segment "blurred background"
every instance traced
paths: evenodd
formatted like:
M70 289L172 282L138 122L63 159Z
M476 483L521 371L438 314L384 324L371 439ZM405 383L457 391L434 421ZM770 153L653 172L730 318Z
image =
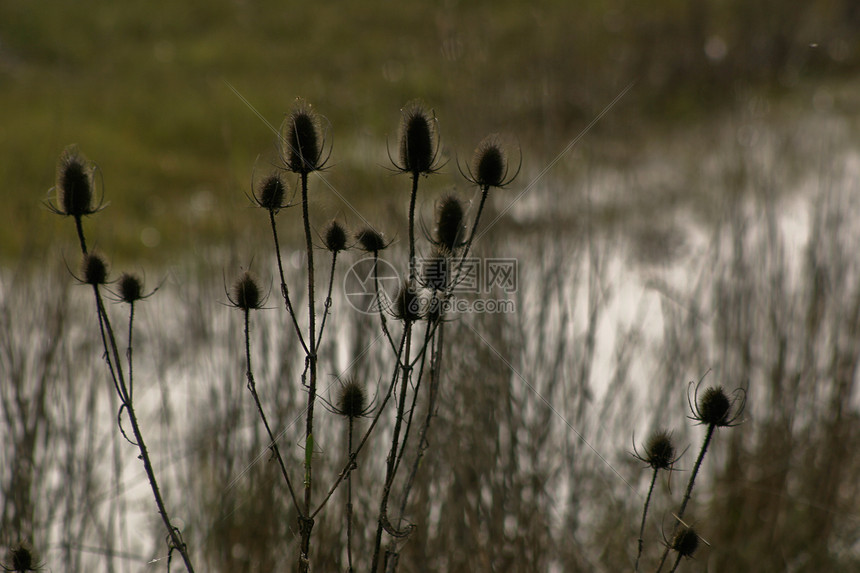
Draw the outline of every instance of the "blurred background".
M446 172L456 181L455 156L466 160L485 133L500 131L519 137L526 167L539 171L628 86L634 85L576 148L594 161L608 161L622 170L665 141L715 140L726 118L750 113L779 118L777 108L791 118L823 107L854 110L860 9L850 0L822 0L791 7L778 1L633 2L628 0L567 2L476 2L414 3L402 8L386 4L249 2L113 3L8 0L0 9L0 150L6 220L0 231L2 257L35 256L56 236L53 218L33 207L53 184L53 164L65 146L74 143L102 168L106 195L115 216L101 224L111 238L111 251L163 262L175 246L228 241L247 228L245 198L254 168L266 170L272 154L275 135L233 91L231 85L276 129L297 97L307 98L331 123L333 185L352 201L384 200L388 182L378 168L387 164L385 145L395 136L401 106L418 97L436 112L450 163ZM328 211L338 212L344 205L320 192Z
M854 256L860 235L860 5L851 0L787 3L774 0L470 2L138 2L126 3L5 0L0 6L0 403L0 544L31 542L50 571L152 571L165 569L166 549L134 450L119 437L90 299L68 275L77 260L73 224L46 209L60 152L71 143L98 164L107 209L84 222L88 237L120 268L140 269L160 292L139 309L137 342L138 406L167 498L202 571L285 571L295 562L295 517L272 464L265 464L265 439L242 381L241 318L225 306L224 282L249 264L269 281L273 254L264 215L248 200L252 179L278 165L275 133L299 96L325 117L331 168L311 180L312 215L319 229L333 216L356 228L365 218L395 240L392 257L403 256L408 180L389 171L402 106L417 98L438 117L445 166L421 182L420 211L429 228L437 198L453 191L475 202L475 190L458 173L486 133L502 132L522 170L513 185L492 195L476 254L520 261L515 315L474 314L454 320L445 336L455 342L427 457L408 515L419 527L402 552L403 571L615 571L631 569L648 474L628 453L652 429L668 427L686 454L671 482L661 479L646 533L646 570L650 570L703 436L687 417L689 380L747 389L748 405L742 426L717 432L688 513L710 545L682 571L847 571L860 569L860 424L857 389L860 354L860 269ZM255 351L261 397L285 429L305 398L297 383L304 357L283 333L289 326L282 312L260 313ZM386 348L366 349L371 324L341 302L334 305L334 343L323 348L327 376L345 372L374 381L388 372ZM345 569L341 502L317 520L314 561L320 571ZM357 517L372 522L384 451L370 451L358 474ZM300 286L299 214L286 210L279 230ZM328 463L344 440L338 419L317 437ZM297 428L283 447L300 464ZM319 472L321 481L333 479L334 461ZM357 549L359 569L370 556Z

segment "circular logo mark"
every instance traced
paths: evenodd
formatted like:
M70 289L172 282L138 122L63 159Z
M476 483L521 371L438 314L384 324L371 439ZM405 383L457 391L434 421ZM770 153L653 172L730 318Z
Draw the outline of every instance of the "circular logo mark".
M374 314L389 308L397 295L401 282L398 272L392 265L383 259L366 258L358 261L349 268L345 275L343 289L347 300L352 307L363 314Z

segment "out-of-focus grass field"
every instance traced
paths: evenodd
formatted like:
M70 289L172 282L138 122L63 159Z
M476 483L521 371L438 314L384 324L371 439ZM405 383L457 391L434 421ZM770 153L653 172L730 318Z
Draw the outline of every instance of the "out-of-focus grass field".
M555 154L630 82L637 85L594 130L594 137L605 136L628 144L636 140L637 126L693 121L737 100L751 89L778 93L802 80L852 71L857 64L860 11L848 0L813 3L801 9L775 2L652 2L642 6L632 0L568 2L552 1L527 5L513 1L390 4L386 2L140 2L128 3L7 0L0 7L0 199L4 216L0 228L0 257L7 261L40 256L64 224L38 205L52 185L55 160L64 147L73 142L101 166L111 215L99 221L101 241L110 243L111 256L161 260L176 248L226 242L252 225L245 197L253 169L264 170L273 157L274 136L228 86L240 92L276 127L297 95L309 99L331 122L334 147L329 182L359 206L394 191L385 170L385 141L396 136L399 107L417 96L437 111L447 149L466 156L484 134L501 129L519 136L527 163ZM347 209L330 195L320 208L335 215ZM161 248L147 250L141 235ZM457 174L453 158L447 171Z
M409 180L386 170L403 103L421 97L439 118L445 155L443 172L421 181L419 217L443 191L474 192L457 170L485 134L501 130L520 141L524 171L508 190L494 190L480 227L492 231L476 250L518 261L517 314L474 312L450 321L450 382L440 394L440 416L410 510L419 528L405 549L401 569L627 571L634 555L646 473L628 453L637 427L665 425L688 451L669 490L658 491L646 535L647 569L661 550L658 527L668 530L700 442L689 413L688 379L748 390L744 425L720 432L695 489L692 514L712 546L682 567L690 571L812 572L850 570L859 562L857 373L860 369L860 282L856 256L856 134L860 132L860 4L855 0L821 0L800 6L780 0L580 0L411 3L363 2L82 2L3 0L0 4L0 321L0 405L0 471L0 547L29 536L51 571L165 565L162 524L146 523L151 535L136 535L137 523L156 518L140 479L120 474L139 468L116 428L115 404L108 402L95 313L61 264L74 268L76 241L72 223L46 208L58 155L72 142L101 166L108 210L85 222L88 245L103 248L114 265L164 266L185 255L163 289L141 311L134 340L140 402L164 489L201 569L273 571L295 560L295 514L270 465L251 460L268 446L243 388L239 313L223 307L225 288L211 275L256 265L264 281L274 275L267 218L246 199L252 177L276 162L275 136L236 91L276 128L298 95L313 103L330 124L331 168L310 182L314 225L336 214L354 228L360 222L337 193L399 243L387 252L405 262L404 227ZM254 346L265 401L282 421L305 406L300 380L306 356L275 311L254 318ZM390 361L386 344L369 341L368 318L352 313L336 281L335 308L320 359L322 378L345 368L359 380L377 380ZM321 422L312 442L296 426L284 434L297 476L307 443L323 444L318 482L334 482L341 427ZM318 517L313 545L317 570L344 569L340 501ZM370 545L385 451L364 457L356 488L365 549ZM552 162L617 95L632 88L579 142L575 160ZM302 232L296 210L278 220L283 243ZM600 226L622 228L629 243L590 232ZM681 198L700 203L665 225ZM516 207L496 226L497 197ZM551 163L554 168L529 195L529 185ZM778 194L807 193L799 207ZM210 273L195 281L195 255ZM35 273L7 272L21 262ZM285 280L301 286L301 270Z

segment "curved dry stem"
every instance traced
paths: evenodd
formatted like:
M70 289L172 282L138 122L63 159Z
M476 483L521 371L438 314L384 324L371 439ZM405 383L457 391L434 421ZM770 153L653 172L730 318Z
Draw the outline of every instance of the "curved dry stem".
M636 573L638 573L640 560L643 551L644 539L644 533L649 505L655 485L659 469L654 467L648 491L644 505L638 540L638 548L634 571Z
M693 468L681 505L677 514L675 525L673 526L670 538L673 538L684 516L686 508L691 497L696 478L709 445L712 439L716 426L712 424L707 427L704 440L698 456ZM664 550L657 568L655 572L660 573L667 559L670 548L668 545Z
M286 308L293 324L296 334L303 349L307 355L308 349L303 337L301 329L298 323L297 317L292 305L287 284L285 278L280 250L276 224L274 214L270 210L270 222L272 230L280 281L282 296L285 302Z
M350 473L353 469L354 459L358 455L365 445L380 419L385 407L393 394L393 390L400 375L400 369L395 367L391 382L377 412L354 452L341 471L326 496L310 516L311 520L321 511L342 482ZM404 347L405 340L405 336L401 337L400 348L397 355L398 363Z
M324 313L321 322L316 343L316 348L320 347L324 329L325 327L327 318L330 313L330 309L332 304L332 294L335 271L337 259L337 253L335 250L332 254L332 260L327 293L324 305Z
M276 439L271 429L257 393L255 379L253 375L250 350L249 316L250 312L248 309L243 309L244 321L245 355L246 353L246 372L247 386L252 396L270 441L270 446L278 462L289 492L299 516L302 516L302 509L295 494L293 487L277 444Z

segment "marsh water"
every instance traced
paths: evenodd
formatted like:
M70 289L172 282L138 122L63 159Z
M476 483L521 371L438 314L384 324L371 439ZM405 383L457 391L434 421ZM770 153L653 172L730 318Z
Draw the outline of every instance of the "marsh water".
M697 512L711 546L692 570L738 559L737 540L800 539L784 556L785 570L803 570L815 552L815 533L797 525L804 520L828 529L826 550L849 563L860 560L860 547L844 532L859 528L851 468L857 467L857 297L860 281L856 260L860 139L855 118L838 89L820 88L801 101L777 102L755 99L715 120L663 130L620 166L584 141L563 156L527 157L517 182L491 198L474 251L477 259L515 261L513 283L485 285L464 298L511 301L513 312L466 311L456 314L445 328L450 348L430 458L408 515L419 527L403 559L431 559L433 570L461 570L467 566L516 570L522 553L541 570L610 570L630 557L647 482L629 450L656 426L669 428L688 451L682 463L688 469L703 431L688 420L690 380L746 391L744 425L721 432L698 486ZM170 510L202 564L268 571L291 566L296 546L294 516L272 465L245 383L241 313L229 306L224 286L244 263L233 253L213 248L211 259L147 271L147 283L159 291L138 306L135 318L135 403ZM55 570L100 569L106 560L115 571L162 570L169 556L136 451L117 431L118 409L101 355L90 291L56 274L51 280L62 293L35 287L44 276L17 276L10 268L1 283L4 330L4 393L4 467L19 467L17 505L6 502L5 523L37 523L45 561ZM260 392L294 469L304 460L302 355L273 286L267 308L252 316L252 355ZM351 264L362 257L346 253L336 276L331 317L320 354L323 396L331 401L341 378L359 376L379 394L392 360L375 320L353 309L342 289ZM330 483L340 467L343 427L335 415L323 411L315 442L321 483ZM357 477L368 492L354 502L364 524L373 522L375 480L384 466L384 446L373 443ZM320 568L342 566L341 503L318 522L319 544L338 548L318 556ZM284 256L296 308L303 306L302 251L286 248ZM655 552L662 513L664 523L681 486L662 490L648 531ZM252 263L265 282L274 285L275 268L262 255ZM719 496L732 496L742 510L726 516ZM396 269L406 253L396 243L387 255ZM824 472L834 493L815 487ZM110 310L123 325L122 308Z

